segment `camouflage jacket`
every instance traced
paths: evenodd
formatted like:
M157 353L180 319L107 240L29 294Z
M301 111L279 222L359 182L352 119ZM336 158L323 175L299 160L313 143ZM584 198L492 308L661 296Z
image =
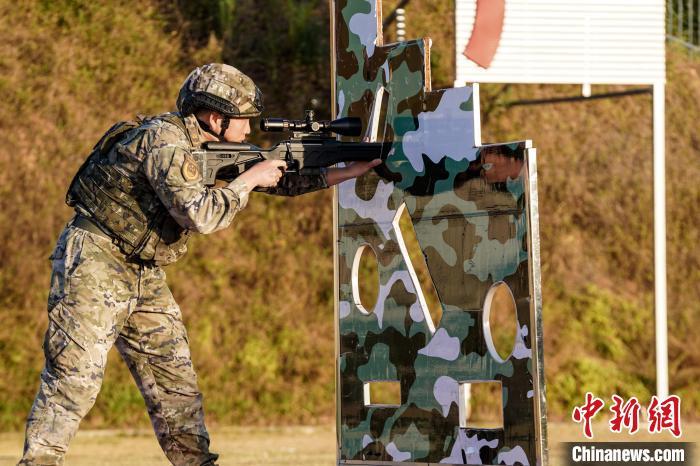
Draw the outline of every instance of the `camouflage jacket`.
M69 204L74 205L78 212L93 219L102 229L106 230L128 257L164 265L175 261L186 252L186 244L190 231L205 234L220 230L229 226L235 215L247 204L248 188L237 179L223 187L208 187L203 185L201 173L191 154L191 148L200 146L206 140L194 116L184 118L185 130L167 119L168 114L145 121L143 125L130 131L110 149L108 153L90 166L90 158L75 178L86 170L84 180L97 185L89 192L76 194ZM285 175L277 187L268 189L268 193L280 195L297 195L327 187L325 174L313 176ZM106 169L110 170L106 176L99 177ZM94 198L101 196L105 198L95 203ZM102 179L100 186L96 179Z

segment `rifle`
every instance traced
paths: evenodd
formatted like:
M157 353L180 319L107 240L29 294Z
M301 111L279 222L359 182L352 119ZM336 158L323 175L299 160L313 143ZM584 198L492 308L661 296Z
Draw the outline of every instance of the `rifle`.
M281 142L271 148L265 149L246 143L206 142L202 148L192 152L203 176L203 184L212 186L217 179L231 181L258 162L265 160L282 160L287 163L286 172L302 174L320 174L320 168L330 166L340 162L369 161L379 158L385 160L392 143L349 142L339 141L331 133L347 136L360 136L362 128L360 119L350 117L327 121L315 121L313 110L307 110L305 120L290 120L279 118L266 118L261 120L260 127L262 131L271 132L293 131L292 138Z

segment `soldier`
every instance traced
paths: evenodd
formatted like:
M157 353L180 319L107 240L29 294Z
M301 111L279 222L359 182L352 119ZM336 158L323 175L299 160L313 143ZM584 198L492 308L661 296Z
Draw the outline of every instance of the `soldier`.
M140 125L117 124L105 134L76 175L68 191L67 201L77 212L61 234L52 255L52 274L48 305L49 324L44 343L45 365L41 374L39 390L28 417L23 457L19 465L60 465L80 422L95 402L102 380L108 352L114 343L129 368L145 400L157 439L168 459L175 465L214 465L218 455L209 451L209 438L203 419L202 400L192 363L181 312L166 283L162 266L174 262L186 252L186 242L192 232L206 234L228 227L237 213L246 206L250 190L262 189L275 194L296 195L320 189L360 175L379 164L379 160L351 164L343 168L331 168L318 175L283 175L284 161L262 161L225 186L212 188L202 185L202 177L190 151L207 141L241 142L250 131L249 120L262 112L262 94L249 77L229 65L211 64L195 69L184 82L177 100L178 111L143 120Z

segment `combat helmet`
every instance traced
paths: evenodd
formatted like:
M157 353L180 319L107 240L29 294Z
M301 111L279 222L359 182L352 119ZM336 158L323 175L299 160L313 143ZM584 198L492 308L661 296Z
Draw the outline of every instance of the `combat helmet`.
M198 68L191 72L182 85L177 100L177 107L182 115L187 115L204 108L218 112L228 118L250 118L259 116L263 110L262 95L260 90L248 76L232 66L225 64L211 63Z

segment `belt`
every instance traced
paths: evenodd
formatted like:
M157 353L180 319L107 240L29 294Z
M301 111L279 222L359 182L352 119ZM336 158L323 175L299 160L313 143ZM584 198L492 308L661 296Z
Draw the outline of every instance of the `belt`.
M72 225L79 228L104 238L111 241L110 236L103 231L95 222L87 217L80 215L76 215L72 223Z

